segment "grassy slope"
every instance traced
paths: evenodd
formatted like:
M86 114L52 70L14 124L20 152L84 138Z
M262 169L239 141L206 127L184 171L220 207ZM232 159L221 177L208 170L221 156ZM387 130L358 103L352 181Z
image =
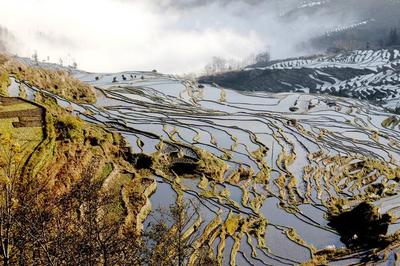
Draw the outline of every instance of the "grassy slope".
M85 218L81 218L84 212L94 211L101 218L101 225L119 226L113 229L113 234L118 235L123 232L137 235L142 228L141 224L150 209L148 197L155 189L156 184L152 178L145 177L151 175L148 169L137 170L125 159L129 150L120 135L111 132L100 126L87 123L57 105L54 99L42 96L35 97L37 106L28 102L11 104L0 104L0 115L16 111L16 117L0 118L0 137L10 136L6 139L10 146L20 145L23 156L22 168L18 170L16 185L17 191L13 196L15 202L22 202L29 207L29 212L21 205L17 204L13 211L30 216L29 225L40 225L47 235L49 249L60 232L54 229L60 226L60 221L65 221L65 226L69 228L64 234L65 238L72 234L79 234L83 237L86 233L79 233ZM24 66L7 57L0 57L0 66L2 95L7 95L7 88L9 84L9 76L25 81L36 87L60 94L66 98L78 102L95 102L95 97L91 87L72 78L66 73ZM12 124L19 121L18 112L40 108L44 109L43 127L16 127ZM89 202L98 202L93 208L87 209L85 199L90 196ZM37 220L44 212L50 218L44 223ZM33 252L27 255L27 261L33 263ZM18 251L14 251L16 257L22 256ZM0 160L7 156L0 153ZM65 207L65 201L70 201L69 205ZM20 237L13 240L21 241Z
M93 87L74 78L68 72L57 70L51 70L39 67L28 66L4 54L0 54L0 84L4 84L0 88L0 94L5 95L5 88L10 76L22 81L24 81L33 86L60 95L69 100L84 103L95 103L95 95Z

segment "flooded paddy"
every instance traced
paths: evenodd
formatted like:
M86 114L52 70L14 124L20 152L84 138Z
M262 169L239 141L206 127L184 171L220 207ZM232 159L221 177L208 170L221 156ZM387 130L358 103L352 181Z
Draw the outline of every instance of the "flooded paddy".
M97 90L97 103L93 105L77 105L53 95L60 105L71 109L87 121L98 123L122 133L134 153L163 154L172 158L172 154L178 154L178 160L184 158L198 162L209 175L199 173L176 175L165 173L155 177L159 188L150 198L154 209L174 203L177 194L199 202L202 223L197 230L200 239L211 246L222 264L255 265L291 265L313 260L318 250L345 248L338 233L328 225L328 216L343 198L347 209L365 200L374 201L382 213L393 211L394 217L389 232L394 233L397 229L398 184L392 180L400 178L398 168L400 153L400 135L398 127L391 128L382 126L383 121L392 115L381 108L360 101L327 96L292 93L271 94L265 93L241 93L227 89L197 83L154 73L126 72L113 75L77 73L76 77L95 86ZM362 255L335 261L335 265L351 262L360 262ZM373 183L383 184L384 188L382 193L371 192L370 188ZM27 88L28 95L33 95L35 88ZM17 86L13 84L13 94L17 94Z

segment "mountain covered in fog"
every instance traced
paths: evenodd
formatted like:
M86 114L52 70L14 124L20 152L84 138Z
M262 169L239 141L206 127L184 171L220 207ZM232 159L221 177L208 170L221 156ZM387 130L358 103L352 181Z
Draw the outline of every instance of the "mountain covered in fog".
M90 4L80 5L78 10L74 4L65 4L63 10L64 14L81 14L73 19L69 16L59 16L59 6L48 0L39 1L29 0L37 11L32 13L27 2L20 0L0 2L0 48L6 48L10 53L25 56L32 56L36 50L40 61L59 62L60 56L64 63L69 64L75 61L83 68L93 71L109 72L122 71L128 69L156 69L166 73L185 73L202 71L211 58L215 56L227 59L242 60L250 55L269 50L272 58L284 58L324 52L328 49L335 52L344 50L385 48L397 43L399 38L390 38L393 30L399 31L399 1L389 0L325 0L315 1L293 0L183 0L178 1L166 0L130 1L106 0L96 3L96 10ZM7 10L18 10L15 15ZM120 45L122 39L125 45Z
M0 3L0 265L278 265L400 265L400 75L399 0L331 0L311 1L289 0L112 0L96 1L96 7L87 1L13 0ZM194 75L180 76L162 72L179 73L206 61L210 56L213 62L206 66L207 75L196 80ZM50 58L68 50L71 62L61 59L57 65ZM14 55L16 45L27 49L23 56L34 54L31 58ZM125 64L133 64L133 71L111 72ZM109 70L84 71L89 63ZM83 61L78 67L75 56Z
M312 21L321 22L321 33L311 36L299 45L299 49L309 49L313 55L286 59L272 60L261 60L238 71L232 71L201 77L200 81L206 83L213 83L225 87L248 91L324 93L372 101L393 111L398 112L400 105L400 97L399 93L400 81L399 77L400 69L400 1L396 0L329 0L313 1L293 1L284 6L280 15L280 20L284 23L290 23L294 21L308 23ZM328 20L335 18L331 23L324 21L324 17ZM274 49L270 54L274 58Z

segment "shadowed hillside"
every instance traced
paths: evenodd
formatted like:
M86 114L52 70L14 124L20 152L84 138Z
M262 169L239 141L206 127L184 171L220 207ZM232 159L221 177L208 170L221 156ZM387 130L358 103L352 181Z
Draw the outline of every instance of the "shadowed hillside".
M198 81L206 83L215 83L222 86L244 91L292 92L320 93L372 101L397 113L400 104L399 85L400 53L398 48L377 50L357 50L329 56L314 56L272 61L250 66L241 71L223 73L211 76L201 77Z

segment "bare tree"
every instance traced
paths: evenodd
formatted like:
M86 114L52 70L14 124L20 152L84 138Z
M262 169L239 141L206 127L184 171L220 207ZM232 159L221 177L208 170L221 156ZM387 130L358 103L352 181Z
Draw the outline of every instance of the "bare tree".
M38 54L36 50L35 49L33 56L32 57L35 63L35 65L38 65L38 60L39 62L38 58Z
M187 264L189 258L194 251L192 244L198 236L196 220L197 222L200 217L199 206L192 201L186 202L180 199L174 205L170 205L168 209L158 209L151 215L151 219L155 222L150 224L144 236L147 244L147 263L151 265L176 265L181 266ZM215 265L216 261L209 257L209 250L206 252L201 252L198 261L202 265Z

